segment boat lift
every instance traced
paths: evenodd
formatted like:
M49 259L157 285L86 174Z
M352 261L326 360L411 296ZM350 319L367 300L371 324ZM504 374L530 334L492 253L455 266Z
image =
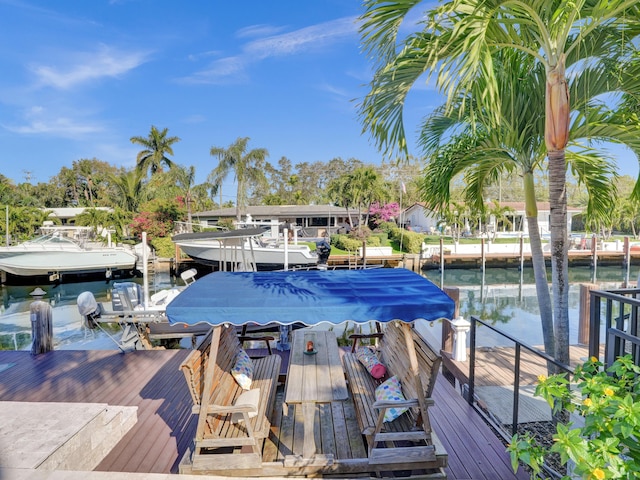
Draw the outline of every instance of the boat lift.
M196 269L188 269L180 275L186 286L162 290L150 297L145 306L143 288L136 282L117 282L113 284L111 310L107 310L103 304L97 302L92 292L82 292L77 299L77 305L80 314L89 328L98 328L110 338L118 347L123 352L134 350L153 349L151 339L183 338L206 334L211 327L176 328L170 325L165 314L165 308L179 293L195 281ZM113 334L104 328L103 324L117 324L122 332L119 339Z

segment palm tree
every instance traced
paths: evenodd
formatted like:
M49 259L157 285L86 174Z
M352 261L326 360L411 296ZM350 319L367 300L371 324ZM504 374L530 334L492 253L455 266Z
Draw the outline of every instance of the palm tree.
M173 168L173 163L166 155L174 155L172 145L181 139L178 137L167 137L168 128L165 128L161 131L152 125L148 137L134 136L129 140L134 144L140 145L145 148L139 152L137 156L137 167L140 171L145 172L149 171L153 175L158 172L161 172L163 164L169 168Z
M488 215L494 218L496 228L501 222L503 226L507 225L511 228L512 224L510 217L515 213L514 209L508 206L503 206L495 199L492 204L488 210ZM493 230L491 238L495 238L496 230Z
M348 174L344 174L339 177L332 180L328 183L326 190L327 195L331 201L337 206L345 208L348 220L350 226L354 226L354 222L351 216L351 212L350 208L355 204L353 188L350 181L351 179Z
M144 174L140 169L135 169L122 172L118 175L111 176L111 181L118 194L116 197L119 201L120 206L125 210L129 212L138 213L140 204L146 200L146 192L145 185L143 181Z
M194 200L193 195L193 190L195 179L195 167L193 166L187 167L179 166L175 169L176 181L177 185L184 193L185 202L187 209L187 231L192 233L192 205Z
M258 148L247 152L247 146L250 137L239 138L226 149L219 147L211 147L210 155L218 157L219 164L209 175L208 182L220 188L224 180L233 169L237 184L236 207L236 215L237 221L240 221L244 209L247 205L247 192L251 183L256 184L262 184L266 183L266 178L263 170L268 151L263 148Z
M419 0L366 0L362 31L365 48L380 60L369 93L359 108L366 127L372 134L379 148L393 154L399 151L406 155L407 147L402 115L407 94L418 79L425 73L437 75L437 86L447 96L447 110L468 109L470 115L488 105L494 115L493 124L499 125L501 108L494 64L495 53L502 49L517 49L543 67L545 72L545 97L544 134L549 176L549 199L551 206L552 283L554 312L554 332L558 345L555 356L561 362L569 361L568 281L566 191L566 147L569 137L571 109L579 111L582 117L572 122L580 122L585 131L579 137L597 137L600 132L592 117L601 113L594 103L586 103L585 98L595 98L596 92L585 90L586 85L577 85L572 106L570 99L566 69L573 66L575 71L595 65L609 64L605 77L598 78L600 93L622 90L636 92L640 89L637 72L616 68L631 59L640 27L640 7L637 0L612 0L605 2L584 0L451 0L428 12L421 31L399 41L397 37L400 24ZM629 134L633 127L620 124L620 135ZM462 98L462 105L455 105Z
M369 216L369 210L372 203L376 201L387 201L391 196L389 186L385 183L382 177L373 166L369 165L356 168L352 172L345 173L329 182L327 189L327 194L334 203L346 209L350 224L354 225L350 213L351 208L358 210L358 226L367 225ZM367 213L363 223L362 216L363 210Z
M446 105L438 109L426 119L422 137L425 148L432 158L425 169L422 191L427 207L434 209L440 208L450 202L449 186L453 178L464 175L466 185L463 194L465 203L480 209L484 208L484 192L488 184L495 183L505 174L522 178L528 231L545 348L551 355L555 350L553 312L538 221L537 200L534 177L536 172L543 169L545 158L543 101L545 78L544 68L516 50L505 50L495 56L495 64L501 120L497 126L492 119L497 112L477 109L472 116L469 109L462 109L464 98L456 102L457 108L448 114ZM613 209L615 188L610 181L614 167L590 150L584 151L573 149L567 153L580 184L586 187L589 199L586 209L592 218L601 218ZM614 136L618 127L614 119L610 119L608 134ZM575 135L580 132L578 121L570 132L571 139L577 144ZM572 80L571 89L586 80L579 75ZM592 79L599 78L585 70L583 74ZM458 132L452 139L447 135L450 131Z

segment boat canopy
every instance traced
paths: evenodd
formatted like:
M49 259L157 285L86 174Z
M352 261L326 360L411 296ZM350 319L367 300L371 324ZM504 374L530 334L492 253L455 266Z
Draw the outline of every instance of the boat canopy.
M370 321L388 322L394 320L409 322L420 319L431 321L443 318L453 319L454 301L432 282L418 274L402 268L392 269L373 269L324 271L320 270L263 272L215 272L201 278L177 296L165 309L170 322L194 325L199 323L245 325L250 323L261 325L276 323L287 325L299 322L309 326L325 322L337 324L347 321L362 323Z
M250 229L241 229L229 231L211 231L177 234L172 237L172 241L177 242L191 240L215 240L223 242L230 239L241 239L249 237L255 237L264 235L267 231L262 228L254 228Z

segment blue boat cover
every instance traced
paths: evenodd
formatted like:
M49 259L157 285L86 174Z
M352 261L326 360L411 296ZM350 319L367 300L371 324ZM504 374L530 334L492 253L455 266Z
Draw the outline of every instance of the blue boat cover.
M454 301L434 284L418 274L402 268L390 269L374 269L321 271L233 272L215 272L201 278L184 290L167 306L166 313L170 322L194 325L203 322L215 325L228 323L235 325L252 324L264 325L275 322L286 325L299 322L309 326L324 322L337 324L348 320L360 323L371 321L388 322L394 320L411 321L419 319L434 320L453 317Z

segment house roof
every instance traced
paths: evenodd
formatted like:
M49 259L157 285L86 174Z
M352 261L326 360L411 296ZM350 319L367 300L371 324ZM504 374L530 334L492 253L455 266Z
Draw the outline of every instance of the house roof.
M69 219L73 218L87 210L92 209L88 207L64 207L60 208L47 208L43 210L51 211L48 217L54 217L64 219ZM96 210L108 211L112 211L113 209L109 207L95 207Z
M330 216L343 216L348 214L345 208L332 205L275 205L273 206L249 206L244 208L244 214L249 214L253 217L279 217ZM236 217L236 207L229 207L196 213L194 216L207 217ZM350 214L357 214L357 211L351 209Z

